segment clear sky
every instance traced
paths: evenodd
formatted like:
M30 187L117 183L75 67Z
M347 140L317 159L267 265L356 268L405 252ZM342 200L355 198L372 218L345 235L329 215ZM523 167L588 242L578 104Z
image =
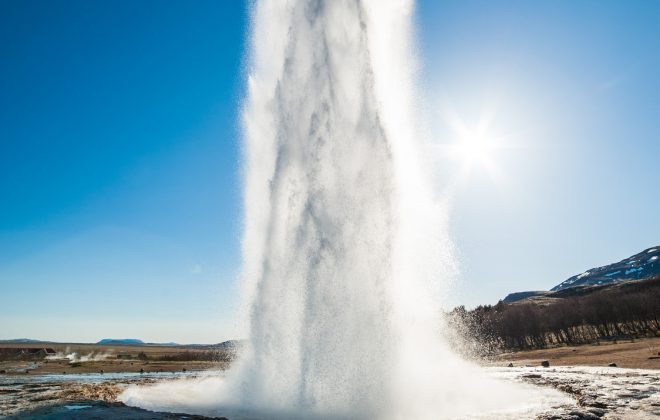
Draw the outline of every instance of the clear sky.
M8 1L0 2L0 339L25 337L67 341L94 341L106 337L134 337L150 341L215 342L237 336L233 319L238 299L236 276L240 268L240 134L237 117L243 90L243 64L247 19L246 4L241 1ZM438 192L451 199L451 231L462 273L449 301L453 304L495 303L510 291L547 289L592 266L614 262L660 242L660 171L657 163L660 152L660 7L656 2L560 1L547 2L419 1L416 19L421 111L437 149Z

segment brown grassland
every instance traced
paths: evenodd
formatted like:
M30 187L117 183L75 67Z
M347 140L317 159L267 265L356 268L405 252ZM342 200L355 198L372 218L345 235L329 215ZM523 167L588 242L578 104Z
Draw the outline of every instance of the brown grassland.
M82 356L91 354L96 355L106 355L102 360L86 361L71 363L67 360L45 360L41 358L8 358L0 359L0 371L4 370L6 374L27 374L36 374L89 373L102 371L106 373L118 372L173 372L186 370L225 369L230 362L224 357L207 357L211 354L221 354L222 350L211 350L207 348L150 345L146 346L128 346L64 343L0 343L0 349L20 349L49 348L64 354L77 353Z
M550 366L584 365L589 366L607 366L611 363L615 363L617 367L626 368L660 369L660 337L613 342L602 342L598 344L591 344L575 346L565 346L541 349L502 353L493 358L493 362L497 365L506 365L511 362L515 366L524 365L539 366L543 360L550 361Z
M59 352L75 352L81 355L96 354L108 354L104 360L80 362L71 364L66 360L0 360L0 371L4 369L6 374L34 374L90 373L103 371L107 373L114 372L164 372L191 371L211 369L226 369L231 362L225 358L218 360L189 360L198 357L205 359L209 352L208 348L190 348L178 346L106 346L91 344L13 344L0 344L2 348L24 348L47 347ZM660 369L660 337L648 338L572 346L562 346L550 348L500 353L490 358L487 364L504 365L512 363L516 366L524 365L539 366L541 361L548 360L551 366L583 365L590 366L605 366L614 362L618 367L627 368ZM117 354L131 359L117 358Z

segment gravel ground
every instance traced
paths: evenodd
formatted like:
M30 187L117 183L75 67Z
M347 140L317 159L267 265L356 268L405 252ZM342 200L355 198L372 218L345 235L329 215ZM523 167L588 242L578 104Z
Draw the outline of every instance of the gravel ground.
M548 391L548 395L557 395L562 398L551 397L547 400L539 401L542 406L534 409L534 417L541 420L618 419L660 419L660 370L625 369L613 367L565 366L548 368L519 366L515 367L492 367L486 368L490 375L506 380L530 384ZM0 417L52 419L102 419L125 418L143 419L204 418L187 415L153 412L125 406L117 400L120 393L130 385L149 385L179 379L196 379L200 372L182 372L175 374L149 373L141 374L132 373L61 375L0 375ZM529 411L498 414L497 418L530 419ZM495 418L487 414L471 418Z

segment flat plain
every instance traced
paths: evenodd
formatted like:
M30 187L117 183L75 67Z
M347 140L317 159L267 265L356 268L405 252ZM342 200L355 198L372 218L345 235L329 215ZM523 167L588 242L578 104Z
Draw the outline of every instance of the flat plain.
M597 344L590 344L575 346L566 346L542 349L502 353L493 358L494 363L498 365L505 365L512 363L517 366L522 365L539 366L542 361L548 361L551 366L607 366L612 363L621 368L654 369L660 369L660 337L617 341L602 341Z
M106 345L71 343L0 343L0 350L4 351L4 356L0 358L0 374L17 375L68 374L93 373L142 372L146 373L191 371L227 368L230 357L224 357L224 351L210 347L199 347L148 345L135 346L123 345ZM17 356L15 351L27 350L48 349L56 353L45 358L36 355L33 357L27 355Z

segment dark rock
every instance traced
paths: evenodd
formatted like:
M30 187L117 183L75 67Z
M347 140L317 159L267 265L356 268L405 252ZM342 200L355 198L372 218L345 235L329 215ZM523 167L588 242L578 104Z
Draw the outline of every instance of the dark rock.
M544 367L548 367L550 366L550 362L546 360L545 360L541 362L541 365Z
M592 400L584 404L585 405L590 407L590 411L592 409L604 409L608 407L607 404L601 401L596 400Z
M598 417L602 417L606 414L606 410L605 410L601 408L590 408L586 411L588 411Z
M608 367L617 367L617 364L615 363L610 363L609 362Z
M20 418L31 419L68 420L74 419L83 420L105 420L118 419L147 420L174 420L178 419L207 420L213 419L218 420L228 420L224 417L206 417L202 416L177 413L158 412L150 411L134 407L128 407L121 403L114 403L98 401L82 401L78 402L69 402L65 405L52 405L21 413ZM74 411L69 407L78 405L82 408Z
M599 418L598 416L588 411L581 411L576 410L569 412L570 413L568 414L574 418L582 420L582 419L587 420L598 420Z
M509 363L507 366L511 368L512 366L513 368L513 363Z

